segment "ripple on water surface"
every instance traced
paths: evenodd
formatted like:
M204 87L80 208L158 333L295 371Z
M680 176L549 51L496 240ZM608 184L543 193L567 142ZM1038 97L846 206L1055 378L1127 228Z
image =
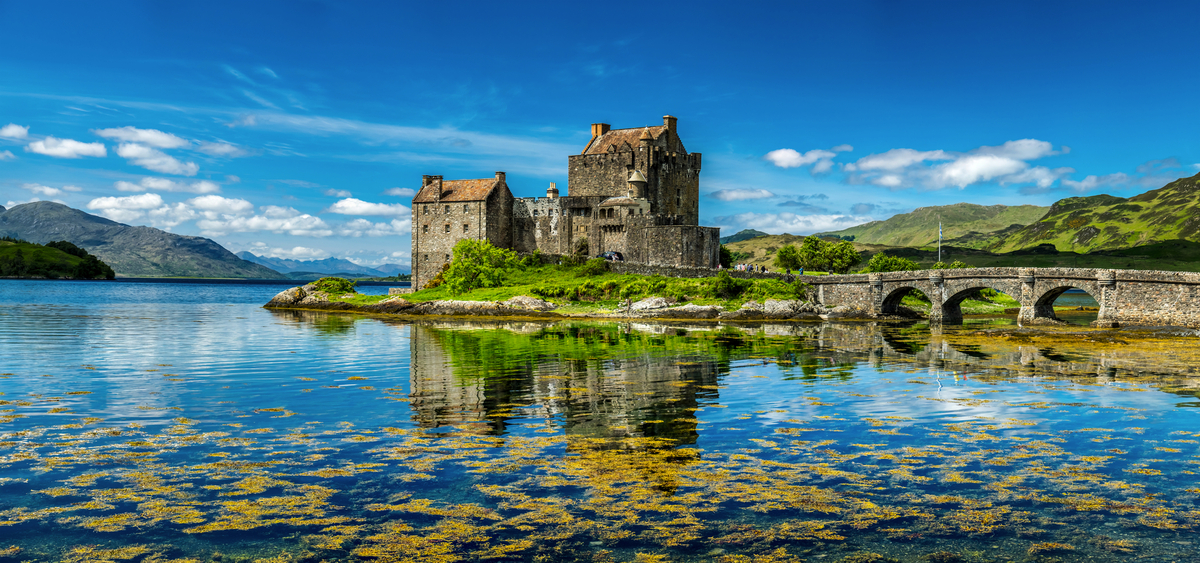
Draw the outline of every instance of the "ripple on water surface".
M1030 330L981 324L940 330L917 324L680 325L583 323L402 323L374 318L259 308L278 287L150 288L73 284L38 293L37 284L2 282L5 302L0 317L0 560L225 561L659 561L886 561L1119 560L1134 552L1148 560L1195 560L1188 535L1199 522L1200 425L1196 425L1195 340L1152 331Z

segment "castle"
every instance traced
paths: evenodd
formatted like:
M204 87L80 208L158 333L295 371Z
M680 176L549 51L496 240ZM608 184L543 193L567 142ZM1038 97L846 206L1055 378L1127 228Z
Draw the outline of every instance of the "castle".
M568 195L561 195L552 182L545 197L515 198L507 186L504 172L497 172L493 178L445 181L442 176L422 176L422 186L412 200L412 287L422 288L451 260L454 244L466 238L487 240L497 247L512 249L520 253L571 254L581 239L586 239L590 256L609 251L618 251L626 262L661 266L717 268L719 256L719 228L698 226L700 153L688 153L677 134L677 118L664 115L663 125L612 130L608 124L592 124L592 137L580 154L568 156Z

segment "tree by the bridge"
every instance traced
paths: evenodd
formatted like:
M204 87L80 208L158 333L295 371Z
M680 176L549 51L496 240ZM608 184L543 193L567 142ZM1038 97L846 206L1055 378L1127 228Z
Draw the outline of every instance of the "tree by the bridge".
M809 271L822 271L843 274L848 272L862 261L860 254L854 249L853 243L844 240L834 243L823 240L815 236L807 236L798 248L793 245L788 245L778 250L776 254L775 265L782 268L797 269L802 268Z
M920 269L920 266L912 260L902 257L889 255L883 252L880 252L871 257L862 273L873 273L903 271L914 271Z

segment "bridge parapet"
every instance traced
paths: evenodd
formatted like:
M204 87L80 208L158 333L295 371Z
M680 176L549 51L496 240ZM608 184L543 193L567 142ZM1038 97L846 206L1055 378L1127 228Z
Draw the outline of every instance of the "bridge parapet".
M933 302L929 314L931 321L949 323L961 322L961 302L977 290L991 288L1006 294L1020 302L1021 308L1018 317L1022 322L1032 324L1057 321L1053 309L1053 302L1068 289L1077 288L1091 294L1100 305L1097 324L1113 326L1119 323L1200 327L1200 273L1082 268L1034 268L1000 267L947 270L929 270L831 276L803 276L803 280L815 286L819 300L826 306L849 305L880 315L898 313L901 298L914 288L923 292Z

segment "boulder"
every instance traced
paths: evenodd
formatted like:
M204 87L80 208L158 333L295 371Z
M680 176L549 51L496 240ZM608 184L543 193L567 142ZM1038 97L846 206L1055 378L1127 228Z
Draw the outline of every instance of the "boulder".
M683 306L651 311L644 316L663 318L690 319L713 319L718 317L722 313L722 308L718 306L703 306L692 304L688 304Z
M632 304L630 308L631 311L645 311L666 308L676 303L674 301L663 297L648 297Z
M393 297L374 304L366 305L361 307L362 310L375 313L398 314L402 314L416 306L413 303L398 297Z
M293 306L305 298L307 294L303 288L299 287L294 287L280 292L265 305L267 307L282 307Z
M513 309L537 311L548 311L557 308L557 305L543 300L528 296L517 296L503 302L504 305Z

